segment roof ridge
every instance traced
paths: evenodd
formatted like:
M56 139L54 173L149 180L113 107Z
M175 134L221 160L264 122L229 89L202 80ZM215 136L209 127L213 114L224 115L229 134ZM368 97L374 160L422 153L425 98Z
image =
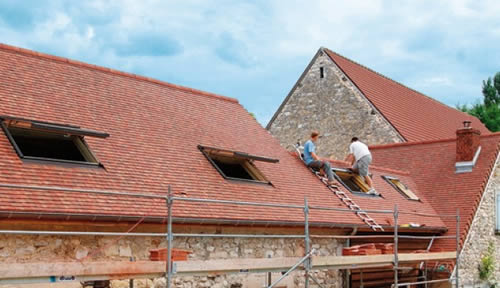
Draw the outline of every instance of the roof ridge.
M424 145L429 144L440 143L456 141L456 138L445 138L441 139L426 140L410 142L396 143L383 144L371 145L368 147L371 149L382 149L396 147L410 146L417 145ZM480 138L500 137L500 132L495 132L493 133L484 135L480 135Z
M167 87L190 93L219 99L236 103L240 103L237 99L213 93L174 84L149 77L139 75L114 69L87 63L80 61L58 56L47 54L24 48L8 45L9 44L0 43L0 49L3 50L14 53L18 53L34 57L37 57L52 61L63 63L88 69L95 70L106 73L148 82Z
M370 68L351 59L331 50L327 48L322 48L325 50L340 57L357 65L384 78L397 84L403 87L421 95L447 108L455 110L469 117L475 117L445 104L431 97L404 84L378 72ZM334 59L331 60L335 61Z

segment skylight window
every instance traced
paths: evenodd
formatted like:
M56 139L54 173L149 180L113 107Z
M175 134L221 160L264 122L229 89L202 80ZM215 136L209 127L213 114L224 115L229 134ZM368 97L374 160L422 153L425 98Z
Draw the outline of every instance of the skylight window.
M241 152L202 146L198 147L210 162L225 179L246 181L270 184L270 182L259 169L255 166L254 161L259 161L277 163L279 160L249 154Z
M90 130L82 129L76 126L62 125L29 120L5 116L0 116L2 128L19 156L24 159L64 162L72 163L98 165L99 163L95 156L91 151L85 141L83 136L89 136L105 138L109 136L108 134Z
M404 184L397 178L388 176L382 176L386 181L404 196L408 199L411 200L419 201L419 198Z
M350 192L355 193L366 193L371 190L370 189L370 188L366 183L362 177L355 173L347 169L341 169L336 168L332 169L338 181L344 185Z

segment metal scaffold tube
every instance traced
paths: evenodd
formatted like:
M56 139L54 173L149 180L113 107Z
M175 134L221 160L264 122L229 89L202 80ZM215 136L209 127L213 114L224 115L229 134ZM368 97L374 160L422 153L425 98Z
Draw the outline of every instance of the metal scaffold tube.
M398 208L397 203L394 208L394 214L393 212L394 220L394 287L398 287Z
M457 207L456 214L456 259L455 272L456 270L455 280L455 284L456 288L459 288L459 272L460 252L460 213L458 208Z
M288 270L279 278L276 280L270 285L266 288L272 288L280 282L285 278L292 272L296 269L306 261L310 258L315 251L315 249L312 249L309 253L302 258L294 265Z
M309 226L309 218L308 220L309 214L309 209L307 197L305 197L304 202L304 208L305 234L305 249L306 255L310 255L310 251L311 245L310 247ZM305 288L309 288L309 275L311 267L311 260L309 256L305 262L304 261L305 269Z
M168 242L167 253L167 267L166 287L169 288L171 287L172 275L172 259L171 261L172 253L172 244L173 240L172 225L172 211L173 199L171 190L171 186L169 184L168 188L167 205L168 215L167 238Z
M162 268L157 277L164 276L166 281L166 287L171 288L174 274L178 273L179 263L175 268L172 259L174 237L210 237L217 238L221 237L236 238L278 238L303 239L305 248L304 258L295 260L286 266L286 270L292 263L296 263L278 279L272 283L270 278L267 284L271 288L303 264L305 274L305 287L316 284L321 287L320 282L310 273L313 269L312 256L316 250L311 247L311 238L341 239L360 238L393 238L394 243L393 258L394 281L393 288L413 284L423 284L455 280L455 288L459 288L460 248L460 216L458 208L455 216L456 222L456 235L438 236L422 236L400 235L398 220L400 214L434 217L439 215L399 211L396 204L393 210L359 210L375 213L392 213L394 218L394 234L376 235L310 235L310 221L309 217L312 210L330 210L352 212L351 210L317 206L310 206L307 197L304 197L304 204L300 205L292 204L293 205L209 199L176 197L173 195L172 188L168 185L168 195L151 195L135 193L98 190L75 189L59 187L37 186L22 186L29 189L66 191L74 193L85 193L144 198L158 198L166 201L166 233L143 233L131 232L141 223L145 216L135 225L126 232L99 232L77 231L34 231L12 230L0 230L1 234L69 235L128 236L136 236L165 237L167 244L167 258L165 264L159 263ZM193 233L173 233L173 210L174 200L193 202L256 206L295 209L303 209L304 217L304 234L295 235L261 234L227 234ZM408 261L405 257L406 253L398 254L399 238L410 239L446 239L455 238L456 244L456 252L455 275L448 279L416 282L412 283L400 283L398 272L401 268L399 262L404 263ZM0 187L15 188L23 185L0 184ZM386 266L390 263L391 256L387 254ZM335 269L350 269L353 267L343 267ZM451 252L452 256L445 259L451 259L455 254ZM450 214L443 214L447 218ZM310 284L310 279L315 283Z

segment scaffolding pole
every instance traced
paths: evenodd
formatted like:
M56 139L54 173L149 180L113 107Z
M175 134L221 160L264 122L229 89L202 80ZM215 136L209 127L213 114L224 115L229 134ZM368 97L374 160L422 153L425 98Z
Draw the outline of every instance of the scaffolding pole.
M167 234L168 245L167 248L167 258L166 260L167 264L166 283L166 287L169 288L171 287L172 275L172 262L171 258L172 254L172 244L173 240L172 225L172 211L173 201L172 196L171 187L169 184L168 189L168 194L166 199L168 215Z
M408 283L398 283L399 256L398 255L398 238L404 238L423 239L456 238L456 254L455 277L450 277L447 281L455 280L455 288L459 288L460 248L460 218L459 209L457 208L456 215L444 214L440 215L436 214L429 214L399 211L396 204L393 211L387 210L361 210L359 211L374 213L392 213L394 218L394 235L349 236L341 235L310 235L309 228L309 217L310 209L321 210L330 210L352 212L351 210L338 208L315 206L310 206L306 197L304 199L304 205L293 205L224 200L176 197L172 195L171 185L168 186L168 196L112 191L77 189L57 187L41 186L33 186L9 184L4 184L0 183L0 187L11 188L23 188L39 190L49 190L66 191L72 193L89 193L116 196L123 196L145 198L153 198L166 200L167 216L167 233L134 233L112 232L92 232L42 231L0 230L0 234L28 234L51 235L89 235L112 236L157 236L166 237L168 245L167 250L166 271L165 276L167 288L170 288L174 272L172 260L172 256L173 240L174 236L193 237L220 237L263 238L303 238L305 243L305 255L299 262L294 265L283 275L268 287L272 287L301 265L304 265L305 271L305 279L306 287L309 287L309 277L319 285L315 278L309 273L312 269L311 257L315 250L311 248L311 237L318 238L338 238L342 239L349 238L377 238L394 237L394 282L393 287L398 287L411 284L418 284L442 282L447 280L437 280ZM194 202L228 204L297 209L299 208L304 210L304 235L277 235L247 234L192 234L180 233L174 234L172 227L173 217L172 212L174 200ZM398 235L398 221L399 213L417 215L427 217L456 217L456 233L452 236L418 236Z
M308 218L309 214L309 209L307 197L305 197L304 200L304 218L305 222L304 224L305 228L304 233L305 251L306 255L310 255L310 247L309 226L309 222ZM309 256L304 263L305 267L305 288L309 288L309 275L311 267L311 260Z
M398 287L398 208L397 203L394 208L394 214L393 212L394 220L394 287Z
M456 210L456 258L455 269L456 273L455 278L455 284L456 288L459 288L459 272L460 252L460 234L461 236L460 229L460 213L458 207Z

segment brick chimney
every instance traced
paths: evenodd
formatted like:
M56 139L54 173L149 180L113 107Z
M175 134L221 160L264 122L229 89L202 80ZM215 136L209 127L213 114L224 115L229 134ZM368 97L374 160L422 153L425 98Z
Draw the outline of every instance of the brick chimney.
M471 127L471 121L463 121L464 127L457 130L456 133L457 137L456 148L456 162L464 162L473 161L476 153L480 145L480 131Z

